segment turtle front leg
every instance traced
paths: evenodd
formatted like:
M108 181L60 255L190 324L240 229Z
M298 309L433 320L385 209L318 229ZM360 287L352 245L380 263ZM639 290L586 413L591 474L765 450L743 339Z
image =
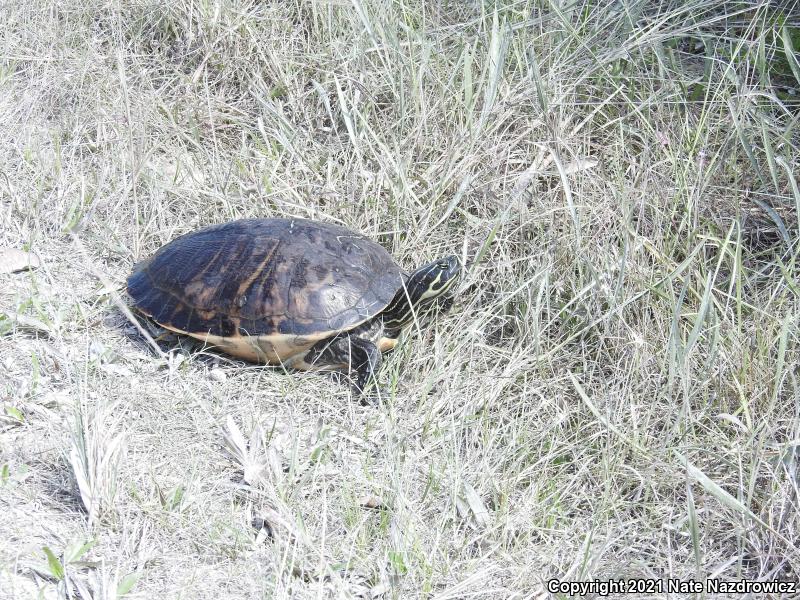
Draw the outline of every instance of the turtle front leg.
M363 395L371 379L374 379L377 387L377 374L382 363L381 353L377 346L369 340L353 336L344 335L328 340L323 340L313 346L306 357L304 362L322 367L329 366L344 369L356 374L355 389L356 393Z
M360 338L350 338L352 355L351 368L357 375L356 380L356 388L359 393L364 394L367 387L371 379L374 381L377 390L378 386L377 374L382 363L382 354L376 345L371 341Z

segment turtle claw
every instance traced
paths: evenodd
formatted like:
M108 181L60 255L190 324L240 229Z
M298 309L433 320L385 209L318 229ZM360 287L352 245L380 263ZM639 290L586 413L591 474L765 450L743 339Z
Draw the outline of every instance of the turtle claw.
M382 402L391 397L391 391L388 387L374 383L370 383L364 386L359 385L357 382L352 385L352 391L353 395L359 398L362 405L377 406Z

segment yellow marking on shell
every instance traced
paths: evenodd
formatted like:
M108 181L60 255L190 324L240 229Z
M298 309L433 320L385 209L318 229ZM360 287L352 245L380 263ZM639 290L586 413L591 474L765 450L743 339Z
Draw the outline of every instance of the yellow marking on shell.
M381 337L376 344L381 353L384 353L394 349L398 343L399 340L397 338L393 338Z
M304 289L302 293L294 294L292 299L294 304L293 311L295 318L299 318L300 315L307 315L310 307L308 295L309 289ZM287 311L291 308L287 305Z
M237 290L235 298L235 302L240 308L245 302L240 302L245 292L255 280L256 278L260 276L263 270L274 254L279 245L277 242L272 247L269 252L261 262L248 277L244 279Z
M201 280L195 279L184 287L186 297L191 299L191 303L199 309L204 309L209 306L210 297L214 292L213 287L207 285Z
M205 266L198 272L194 275L194 279L202 283L203 277L212 266L214 266L217 260L225 248L225 246L221 245L214 254L212 258L206 262Z
M337 292L336 287L336 281L332 272L328 272L323 278L314 280L306 283L302 290L292 296L292 300L294 305L292 308L295 321L304 324L311 324L313 321L307 318L302 318L301 315L308 315L314 312L313 308L323 306L335 300L335 295L342 292Z
M324 332L306 336L289 335L251 336L237 336L225 337L207 333L190 332L162 323L158 322L160 326L177 333L189 336L204 342L227 354L255 363L264 363L274 365L283 365L289 368L304 370L310 368L317 370L324 370L319 366L309 367L303 360L309 349L318 341L331 336L335 332Z
M196 309L197 314L203 319L208 321L212 319L216 316L216 310L210 310Z

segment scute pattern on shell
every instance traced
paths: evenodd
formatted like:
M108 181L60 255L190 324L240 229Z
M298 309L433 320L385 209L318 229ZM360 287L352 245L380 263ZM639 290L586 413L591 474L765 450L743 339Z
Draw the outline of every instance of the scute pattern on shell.
M376 315L387 306L403 282L403 273L386 250L374 241L339 226L302 219L249 219L221 224L181 236L159 249L153 257L137 265L128 280L128 292L137 308L164 326L194 334L210 334L223 337L285 335L301 336L348 330Z

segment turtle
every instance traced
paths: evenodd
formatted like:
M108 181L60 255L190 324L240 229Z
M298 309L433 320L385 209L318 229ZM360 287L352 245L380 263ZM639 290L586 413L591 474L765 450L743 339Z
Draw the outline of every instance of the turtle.
M166 329L204 341L217 350L248 361L301 370L339 370L353 374L356 392L363 393L380 368L383 353L394 349L403 330L420 318L424 324L437 314L449 309L453 301L452 289L461 272L461 263L455 255L445 256L408 273L398 265L387 250L370 238L335 224L300 218L262 218L236 220L214 225L180 236L163 246L149 258L136 264L127 280L127 292L133 301L133 307Z

